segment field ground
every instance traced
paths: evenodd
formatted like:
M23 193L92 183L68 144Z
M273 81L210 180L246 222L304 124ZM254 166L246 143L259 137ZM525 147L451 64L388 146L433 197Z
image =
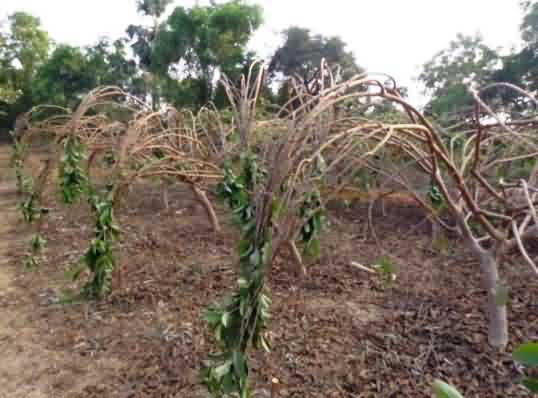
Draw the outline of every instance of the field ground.
M117 249L122 277L116 274L113 293L101 303L61 304L67 290L79 288L64 276L84 251L92 231L90 214L84 204L60 211L53 206L44 230L49 245L38 269L27 273L21 264L28 233L16 214L17 198L8 165L8 148L0 148L0 309L0 398L53 398L206 397L205 389L199 385L198 371L214 344L200 313L206 306L228 293L236 278L236 261L233 248L238 236L225 209L218 212L224 231L215 237L201 207L183 187L171 187L169 211L162 209L158 185L142 184L134 186L118 215L123 234ZM527 393L519 386L520 374L508 354L496 354L488 349L482 303L485 294L477 276L477 265L456 240L448 240L433 252L429 251L429 229L421 214L411 203L388 202L386 215L375 213L375 223L385 251L395 260L397 280L390 284L349 265L352 260L369 266L382 254L370 235L366 235L367 207L364 203L331 206L328 215L330 225L322 240L322 256L309 264L307 278L295 276L286 253L277 260L269 279L273 299L271 329L273 350L268 356L253 352L253 376L257 397L265 396L271 377L278 377L282 386L279 397L323 398L340 397L430 397L432 379L441 378L456 385L468 397L527 397ZM516 264L501 270L510 286L510 350L520 342L538 339L538 291L536 283L524 265Z

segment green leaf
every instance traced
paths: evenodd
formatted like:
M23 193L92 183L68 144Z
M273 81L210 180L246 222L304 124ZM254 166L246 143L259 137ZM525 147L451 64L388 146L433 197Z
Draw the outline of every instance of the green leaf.
M223 336L222 335L223 329L222 325L219 324L215 329L215 339L219 342L223 340Z
M271 300L268 295L262 293L259 298L261 304L264 308L268 308L270 306L271 302Z
M218 311L213 311L209 310L211 311L207 311L205 315L205 320L211 325L217 325L220 321L222 316L220 312Z
M240 258L242 259L248 257L251 253L253 249L253 248L249 240L244 239L240 241L238 249Z
M227 328L229 326L231 318L231 313L227 312L225 312L222 314L221 321L222 325Z
M238 279L238 285L240 289L243 289L248 288L249 284L249 281L248 283L247 279L241 277L241 278Z
M225 374L222 380L222 392L225 394L230 394L236 390L236 385L232 373L228 373L226 374Z
M388 256L380 256L376 261L373 267L375 269L381 274L386 277L391 277L394 273L394 266L392 261L390 257Z
M260 339L259 341L261 346L266 352L270 352L271 350L269 343L266 338L262 335L260 335Z
M515 361L525 366L538 366L538 343L524 343L515 349L512 355Z
M272 255L272 246L270 241L269 240L262 248L262 257L261 262L262 260L262 265L266 265L269 264L269 261Z
M273 200L272 207L272 211L273 217L277 218L283 213L284 207L281 199L279 198L277 198Z
M240 398L251 398L251 395L249 389L246 387L245 387L241 389Z
M523 379L522 383L527 389L533 393L538 393L538 380L536 379L527 377Z
M313 257L319 257L321 253L321 249L320 242L318 238L314 238L308 242L305 246L305 252L308 256Z
M261 257L260 253L258 249L255 249L251 255L250 254L249 260L250 264L256 267L261 265Z
M433 391L436 397L437 398L463 398L461 394L452 386L440 380L435 380L435 381L433 385Z
M246 366L245 361L241 352L236 350L232 352L232 359L234 367L234 370L238 379L241 380L245 380L247 375L246 374Z
M214 369L213 373L215 377L219 380L221 380L226 374L230 373L232 364L230 360L226 361L222 364Z

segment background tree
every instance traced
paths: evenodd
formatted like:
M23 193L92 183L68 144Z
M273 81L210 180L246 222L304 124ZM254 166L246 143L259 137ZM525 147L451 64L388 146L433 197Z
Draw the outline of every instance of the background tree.
M470 36L458 34L456 39L451 42L447 48L439 52L429 61L423 65L422 71L418 78L426 88L426 93L430 94L430 99L426 106L427 113L446 117L451 114L466 110L473 105L473 101L468 89L470 85L482 86L490 81L493 73L500 69L501 59L496 51L487 46L480 35Z
M102 40L95 45L84 49L67 45L60 45L55 48L50 57L39 69L32 84L33 99L36 104L44 103L70 107L76 107L81 97L97 86L106 85L115 85L134 93L140 93L141 79L138 75L134 61L127 59L123 42L119 40L111 44L106 40Z
M275 80L279 74L285 78L293 77L299 77L305 88L311 87L311 83L315 80L320 69L322 59L325 59L331 66L339 65L341 77L347 78L363 70L356 63L354 55L350 52L346 50L346 43L342 41L339 37L327 37L320 35L313 35L309 29L297 27L291 27L283 32L284 40L283 44L276 51L271 60L269 67L269 73ZM285 84L281 84L279 92L280 102L285 102L288 96L288 88Z
M156 72L154 65L155 61L154 50L161 28L161 18L172 0L137 0L137 10L144 15L152 18L152 26L148 27L141 25L129 25L127 29L127 34L130 40L134 40L131 47L138 59L140 69L145 73L146 92L151 94L152 104L155 110L159 107L160 94L159 86L160 74Z
M19 94L15 87L14 88L13 82L9 78L10 76L11 66L9 62L6 64L0 64L0 104L9 105L13 104ZM4 62L8 60L4 53L7 49L7 36L0 31L0 61Z
M525 14L522 22L520 26L521 35L523 42L523 48L518 52L513 52L503 58L503 68L494 76L494 80L512 83L530 90L536 90L538 87L538 2L523 2L522 6ZM522 98L518 96L515 100Z
M107 39L102 39L96 44L87 48L86 53L88 68L93 71L96 85L116 85L133 95L141 95L143 92L143 80L135 61L127 56L126 39L119 39L112 42Z
M12 125L17 114L26 110L32 106L32 94L31 87L38 68L44 63L48 55L50 44L47 32L43 30L39 19L24 12L16 12L8 17L7 30L0 35L0 87L0 111L4 112L0 116L0 127L8 128Z
M90 90L94 84L95 80L95 76L89 68L86 56L80 48L67 45L59 45L52 53L50 58L38 71L32 85L33 96L36 103L43 103L74 107L77 103L81 94Z
M222 4L212 3L208 6L195 6L189 9L177 6L162 27L156 40L153 58L154 69L160 76L181 78L182 82L178 84L168 82L169 86L181 89L180 91L186 94L188 89L193 105L200 106L214 99L218 73L223 72L230 77L239 76L250 57L246 47L252 35L262 22L262 9L256 5L249 5L240 0L234 0ZM175 96L166 98L175 104L186 102Z

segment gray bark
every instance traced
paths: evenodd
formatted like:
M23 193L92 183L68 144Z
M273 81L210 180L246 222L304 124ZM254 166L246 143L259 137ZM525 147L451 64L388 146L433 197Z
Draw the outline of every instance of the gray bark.
M488 330L488 340L491 346L502 350L508 343L508 326L506 301L503 296L502 286L499 282L497 260L492 252L488 251L483 251L480 256L480 264L484 286L487 292L487 312L489 325Z

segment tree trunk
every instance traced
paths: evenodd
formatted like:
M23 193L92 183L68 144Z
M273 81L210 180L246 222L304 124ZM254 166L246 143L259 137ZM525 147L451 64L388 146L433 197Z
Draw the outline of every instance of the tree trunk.
M503 290L505 288L499 284L497 259L491 251L485 251L480 256L480 264L484 286L487 292L487 312L489 324L488 338L490 345L499 349L504 349L508 341L508 327L506 301Z
M431 226L431 238L429 246L429 250L434 251L439 245L441 237L442 232L441 227L437 221L432 218L428 218Z
M170 211L169 210L169 187L168 182L163 180L161 183L162 187L162 195L163 205L166 212Z
M212 205L207 196L205 192L193 184L192 183L191 188L197 198L202 204L213 227L214 233L219 233L221 229L217 216Z

